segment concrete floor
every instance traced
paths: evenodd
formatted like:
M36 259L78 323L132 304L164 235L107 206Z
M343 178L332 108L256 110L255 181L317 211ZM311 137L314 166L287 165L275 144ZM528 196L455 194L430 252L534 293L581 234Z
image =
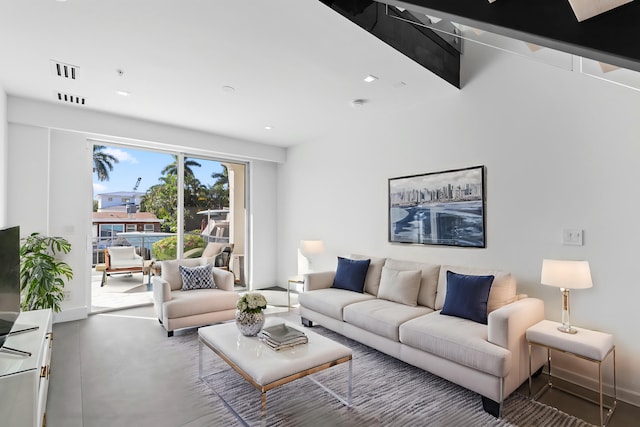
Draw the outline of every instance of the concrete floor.
M130 348L153 348L161 341L166 341L166 334L156 319L152 305L93 315L86 320L58 324L54 325L54 345L52 355L52 367L47 410L47 427L132 426L187 425L192 426L207 425L205 420L212 407L202 404L190 381L179 369L181 361L170 355L163 359L152 353L131 353ZM598 407L552 388L539 401L598 425ZM613 427L640 426L640 408L620 401L608 426ZM282 307L270 307L267 312L298 323L299 317L297 309L288 310ZM544 374L534 380L534 391L547 382ZM147 382L144 395L134 391L141 389L140 378ZM528 388L526 382L518 391L527 396ZM98 316L111 316L108 323ZM284 300L286 292L274 295ZM140 414L140 418L128 418L132 414ZM175 411L179 407L190 411ZM568 388L578 389L569 383Z
M538 400L541 402L582 419L595 425L599 425L600 419L599 410L599 406L574 396L559 389L551 388L542 395ZM607 425L609 427L625 427L640 426L640 407L635 406L618 400L616 408L610 421ZM587 397L597 401L599 397L597 393L560 379L554 378L552 383L560 387ZM540 388L545 386L548 377L545 373L534 379L532 387L535 394ZM528 384L524 383L517 391L528 397ZM604 397L605 406L612 400Z

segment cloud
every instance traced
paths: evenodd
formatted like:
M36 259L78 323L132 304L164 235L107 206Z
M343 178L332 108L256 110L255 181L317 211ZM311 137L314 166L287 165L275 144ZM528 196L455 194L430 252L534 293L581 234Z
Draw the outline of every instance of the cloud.
M120 149L112 147L108 147L103 150L103 152L111 155L115 157L119 162L135 164L139 163L138 160L129 153Z

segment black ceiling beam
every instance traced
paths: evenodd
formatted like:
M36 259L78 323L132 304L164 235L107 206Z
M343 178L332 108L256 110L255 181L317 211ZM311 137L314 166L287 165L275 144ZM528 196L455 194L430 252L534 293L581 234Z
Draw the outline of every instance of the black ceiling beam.
M497 0L493 3L483 0L375 0L383 3L430 15L497 34L618 66L640 72L640 1L635 1L578 23L568 0Z
M456 87L460 89L460 51L458 40L444 35L440 32L429 29L420 24L420 20L415 17L408 11L400 11L386 6L373 0L319 0L352 22L413 60Z

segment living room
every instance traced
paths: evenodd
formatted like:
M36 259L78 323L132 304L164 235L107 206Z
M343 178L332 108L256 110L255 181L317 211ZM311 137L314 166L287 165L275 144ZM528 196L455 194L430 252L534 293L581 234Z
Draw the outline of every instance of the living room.
M249 164L250 247L247 259L252 290L284 284L297 271L296 254L300 240L322 239L326 250L314 259L314 270L335 269L336 256L357 253L442 264L467 265L508 270L517 277L518 291L544 300L546 319L560 321L561 311L559 290L540 285L541 263L546 258L589 260L594 287L572 292L572 324L614 334L619 399L640 407L640 347L634 327L639 320L634 301L640 297L634 273L636 228L621 221L619 212L632 213L640 207L632 189L640 174L638 166L640 92L580 73L468 42L461 57L462 89L455 88L335 14L318 2L301 7L290 2L275 2L284 9L320 17L337 29L331 37L316 33L315 50L334 40L337 53L326 62L314 64L325 73L326 92L344 92L340 105L311 97L293 98L288 110L266 131L253 109L267 109L288 82L276 79L273 87L254 90L266 100L257 106L248 106L244 117L238 99L222 101L223 107L239 115L234 122L241 129L243 120L260 130L241 138L221 124L219 133L174 121L168 106L165 121L135 115L126 103L119 111L67 106L21 94L0 74L0 140L0 198L0 226L19 224L25 232L40 231L67 237L75 248L86 248L91 218L91 139L187 153L223 155ZM388 179L480 165L486 167L486 249L388 243ZM67 260L76 273L66 288L70 293L55 321L64 322L87 318L89 269L84 251L73 251ZM558 356L557 366L565 379L596 388L587 367ZM583 245L562 245L563 229L583 230ZM306 123L317 121L312 133L300 133L298 126L287 139L281 134L303 116ZM38 54L36 61L47 61L59 53L74 62L73 52L63 50ZM341 35L368 54L358 61L358 52L340 42ZM339 73L341 65L358 62L361 73L346 65L350 73ZM368 99L360 108L351 108L351 100ZM369 73L379 78L368 85L361 81ZM104 76L110 90L117 76ZM258 7L241 2L248 14ZM207 96L221 98L219 88ZM304 62L293 58L290 67Z

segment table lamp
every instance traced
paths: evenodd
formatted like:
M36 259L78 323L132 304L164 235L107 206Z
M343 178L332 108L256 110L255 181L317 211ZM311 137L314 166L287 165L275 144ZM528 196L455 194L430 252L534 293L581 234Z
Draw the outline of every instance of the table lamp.
M542 264L541 283L544 285L559 287L562 293L562 326L558 327L558 330L565 333L574 334L578 331L570 326L570 314L569 295L570 289L579 289L592 287L592 281L588 261L556 260L544 259Z
M299 247L298 268L298 274L302 274L312 271L312 266L313 256L322 253L324 250L324 245L322 240L302 240Z

